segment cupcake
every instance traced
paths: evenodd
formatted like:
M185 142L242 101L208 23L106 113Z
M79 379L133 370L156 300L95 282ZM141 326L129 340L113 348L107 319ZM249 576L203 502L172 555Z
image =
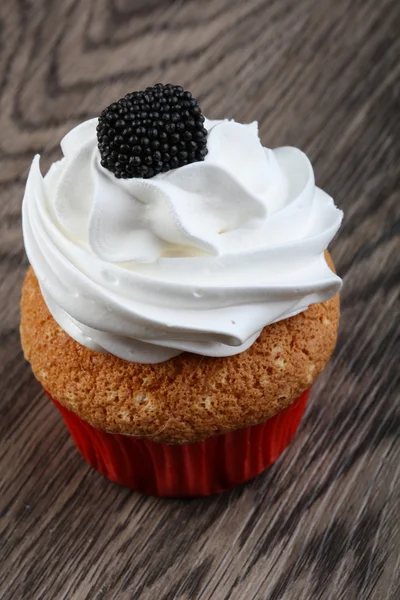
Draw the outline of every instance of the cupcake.
M326 364L335 346L339 319L339 280L326 248L340 226L342 213L327 194L315 186L312 166L305 154L295 148L264 149L259 139L257 123L241 124L231 120L206 120L195 98L180 86L158 84L143 91L131 93L106 108L99 116L72 129L60 143L64 157L42 176L37 155L32 162L23 203L23 234L30 265L23 287L21 306L21 336L24 352L34 374L61 413L80 453L91 465L112 480L137 491L160 496L200 496L223 491L258 475L278 458L294 436L304 411L310 387Z

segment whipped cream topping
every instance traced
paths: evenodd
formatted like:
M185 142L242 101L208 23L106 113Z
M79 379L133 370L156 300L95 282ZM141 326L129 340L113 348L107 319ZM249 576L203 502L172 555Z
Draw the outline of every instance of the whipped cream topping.
M296 148L284 147L273 150L262 148L256 123L244 125L231 121L204 121L208 132L208 153L205 159L148 179L119 179L101 166L96 134L97 118L75 127L60 143L65 158L53 164L45 178L41 175L38 155L34 158L27 183L23 206L23 231L26 250L50 312L62 328L76 341L96 351L107 351L126 360L143 363L162 362L184 351L210 356L230 356L246 350L257 338L264 326L304 311L311 304L327 300L339 291L341 281L326 265L324 251L340 226L342 213L327 194L315 186L313 170L307 156Z

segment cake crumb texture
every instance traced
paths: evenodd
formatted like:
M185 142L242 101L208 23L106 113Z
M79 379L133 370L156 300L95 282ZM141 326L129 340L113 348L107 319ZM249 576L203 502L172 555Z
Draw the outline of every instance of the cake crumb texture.
M213 358L184 353L161 364L149 365L128 362L109 354L95 352L80 345L64 332L50 314L42 296L36 276L30 267L24 281L21 304L21 336L25 357L31 364L35 376L51 396L96 428L114 433L133 435L171 444L199 441L213 435L256 424L270 417L287 407L310 386L325 366L335 346L340 312L338 295L326 302L313 305L303 313L265 327L260 336L248 350L236 356L221 358Z

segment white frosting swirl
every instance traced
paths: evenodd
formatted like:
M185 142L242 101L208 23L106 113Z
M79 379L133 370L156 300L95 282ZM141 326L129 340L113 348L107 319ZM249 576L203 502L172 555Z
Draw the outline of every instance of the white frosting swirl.
M107 351L126 360L144 363L162 362L184 351L210 356L228 356L242 352L254 342L264 326L303 311L311 304L327 300L339 290L341 281L326 265L324 251L340 226L342 214L328 195L315 186L312 167L306 155L294 148L263 149L258 136L257 124L242 125L232 121L206 121L209 153L203 162L197 162L149 179L119 179L101 166L96 135L97 118L74 128L61 142L64 159L52 165L44 180L39 169L39 157L35 156L29 175L23 205L23 230L26 249L50 311L62 328L78 342L97 351Z

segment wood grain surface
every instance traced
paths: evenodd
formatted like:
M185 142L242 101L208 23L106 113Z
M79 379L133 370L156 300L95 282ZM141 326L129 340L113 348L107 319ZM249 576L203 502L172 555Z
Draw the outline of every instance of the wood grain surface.
M398 0L181 0L2 0L0 4L0 368L1 372L0 469L0 596L1 600L118 599L359 600L396 600L400 598L400 459L399 341L400 91L400 5ZM165 500L139 496L109 482L88 467L78 455L58 413L46 398L23 360L18 333L20 287L27 265L21 234L20 209L27 172L34 153L41 152L44 169L60 155L59 138L83 119L95 116L113 100L157 81L181 83L195 93L209 118L232 117L244 123L257 118L265 146L294 145L306 150L314 164L317 183L331 194L345 213L345 222L331 249L339 272L344 278L340 338L334 357L315 386L307 413L296 439L280 460L261 477L229 493L197 501Z

